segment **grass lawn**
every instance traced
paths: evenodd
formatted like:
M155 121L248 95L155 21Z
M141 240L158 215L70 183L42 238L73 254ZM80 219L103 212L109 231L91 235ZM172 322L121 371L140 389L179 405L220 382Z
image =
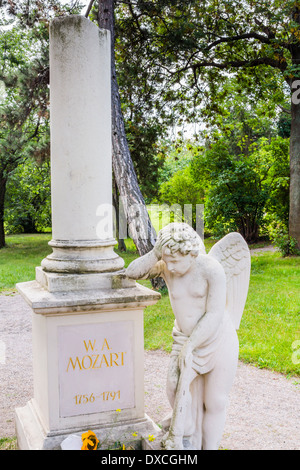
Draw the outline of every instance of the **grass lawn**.
M48 246L48 243L51 239L51 234L47 233L48 234L33 234L12 235L6 237L6 247L0 250L0 292L12 289L14 289L16 283L35 279L35 267L39 266L42 259L52 252L52 248Z
M16 438L0 438L0 450L16 450L17 448L17 442Z
M293 257L289 258L282 258L279 253L273 253L269 253L257 256L252 256L252 266L249 292L239 332L240 346L240 357L245 361L287 374L295 374L300 375L300 363L294 359L293 350L293 343L300 340L300 258Z
M289 375L300 375L299 354L295 354L293 343L300 340L300 257L282 258L279 253L266 252L263 254L253 255L249 293L240 328L238 332L240 344L240 359L256 366L271 369ZM47 243L51 238L51 234L37 235L15 235L7 237L7 247L0 250L0 292L12 291L16 283L35 279L35 267L40 265L41 261L51 250ZM162 348L170 352L172 341L171 333L174 319L167 293L163 293L162 298L156 305L147 307L145 311L144 329L145 333L145 349L151 349ZM125 262L125 267L138 256L132 241L126 241L127 247L127 253L119 253ZM208 250L214 242L209 239L205 241ZM151 288L151 281L141 281L142 284Z

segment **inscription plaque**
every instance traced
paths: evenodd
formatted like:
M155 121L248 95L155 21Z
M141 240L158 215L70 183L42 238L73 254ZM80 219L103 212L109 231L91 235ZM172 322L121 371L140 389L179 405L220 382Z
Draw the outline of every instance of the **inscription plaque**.
M121 321L58 327L59 386L60 402L60 416L65 417L109 411L119 409L133 408L135 404L134 369L134 356L133 352L134 336L134 325L132 321Z

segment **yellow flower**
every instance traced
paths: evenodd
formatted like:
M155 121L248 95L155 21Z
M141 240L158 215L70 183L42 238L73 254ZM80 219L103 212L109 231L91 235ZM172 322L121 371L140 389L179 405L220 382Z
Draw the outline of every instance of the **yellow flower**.
M121 412L121 409L116 409L117 414L118 413Z
M137 432L133 432L132 435L134 437L138 436L137 435Z
M126 450L125 444L123 444L122 450Z
M97 447L99 443L99 441L96 436L95 433L90 430L85 433L82 434L82 438L83 444L81 450L97 450Z
M151 442L155 440L155 439L154 435L150 435L150 433L148 438L149 442Z

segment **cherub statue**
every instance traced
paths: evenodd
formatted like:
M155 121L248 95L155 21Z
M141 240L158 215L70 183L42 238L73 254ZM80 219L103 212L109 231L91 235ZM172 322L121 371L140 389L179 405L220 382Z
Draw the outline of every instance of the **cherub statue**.
M215 244L207 255L202 238L186 223L172 223L160 230L153 250L132 262L126 270L126 276L135 279L143 279L161 276L166 282L175 319L173 331L173 343L167 379L167 393L172 409L163 443L165 449L202 449L213 450L218 449L224 429L228 396L236 373L239 349L237 333L247 297L250 274L250 254L247 244L239 233L230 233Z

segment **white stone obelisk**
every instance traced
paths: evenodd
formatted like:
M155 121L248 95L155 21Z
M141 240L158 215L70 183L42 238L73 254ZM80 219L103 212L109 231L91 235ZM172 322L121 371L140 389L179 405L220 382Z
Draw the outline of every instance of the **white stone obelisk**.
M111 89L110 80L110 39L108 31L102 30L83 16L73 16L54 19L50 28L50 89L51 133L52 239L50 245L54 251L36 269L36 280L18 284L17 289L32 308L34 397L23 407L16 409L16 429L19 449L58 449L67 436L93 430L102 442L109 436L115 441L124 440L127 433L132 440L132 429L142 436L156 431L155 425L144 413L143 311L146 306L156 303L161 295L127 278L123 269L124 261L114 251L112 215ZM116 409L122 409L121 415L116 415Z

